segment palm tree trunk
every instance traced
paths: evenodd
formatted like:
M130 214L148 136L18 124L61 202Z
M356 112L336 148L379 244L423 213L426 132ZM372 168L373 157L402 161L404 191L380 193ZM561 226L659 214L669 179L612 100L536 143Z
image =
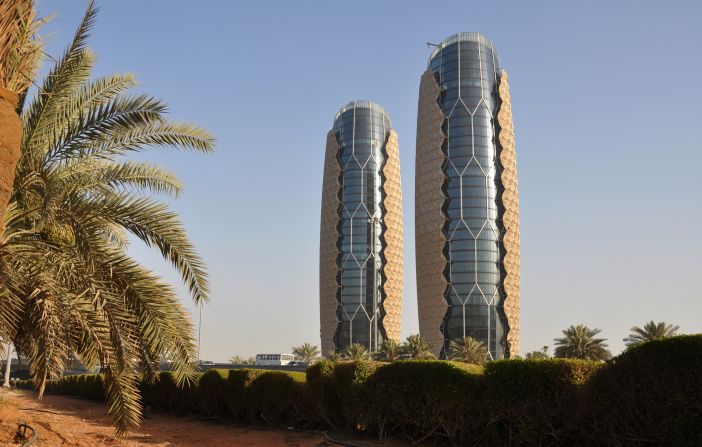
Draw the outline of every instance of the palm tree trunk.
M3 387L5 388L9 388L10 386L11 362L11 356L12 348L11 350L12 345L10 341L8 341L7 346L7 350L6 355L7 353L6 362L6 366L5 370Z
M7 209L12 192L15 175L16 165L20 157L21 131L20 120L16 110L18 101L18 95L10 90L0 87L0 235L4 230L5 226L5 222L3 217Z

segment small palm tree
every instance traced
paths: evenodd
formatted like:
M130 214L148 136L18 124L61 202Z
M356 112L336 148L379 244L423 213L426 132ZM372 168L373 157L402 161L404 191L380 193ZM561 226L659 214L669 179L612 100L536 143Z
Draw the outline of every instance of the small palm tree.
M333 350L329 350L326 356L326 359L330 361L335 362L339 361L341 357L340 354Z
M403 356L414 359L434 359L436 358L432 351L431 345L419 334L415 334L407 337L405 342L403 345Z
M534 351L526 353L525 358L528 359L536 360L541 359L547 359L550 357L548 353L549 346L543 346L541 350L539 351Z
M571 326L563 331L564 337L554 339L556 343L555 357L566 358L573 358L591 360L608 360L611 356L611 352L607 349L606 339L596 338L594 337L602 331L599 329L591 329L584 325Z
M362 345L357 343L352 343L347 349L345 353L345 359L356 361L361 360L365 360L369 358L369 353L367 349Z
M451 341L449 358L456 361L480 365L484 363L487 357L488 353L487 349L483 343L470 336L467 336L460 339Z
M297 347L293 347L292 349L295 356L310 364L320 355L320 351L316 345L312 345L309 343L305 343Z
M665 323L666 322L658 322L650 321L641 328L637 326L632 327L629 337L622 339L628 347L634 346L649 341L661 339L676 335L679 326Z
M402 353L402 347L396 340L387 339L382 343L381 347L377 353L376 357L378 360L390 362L394 361L400 358L400 356Z
M251 357L247 358L246 359L238 355L234 355L236 356L232 356L229 360L230 363L236 365L254 365L255 363L255 358Z

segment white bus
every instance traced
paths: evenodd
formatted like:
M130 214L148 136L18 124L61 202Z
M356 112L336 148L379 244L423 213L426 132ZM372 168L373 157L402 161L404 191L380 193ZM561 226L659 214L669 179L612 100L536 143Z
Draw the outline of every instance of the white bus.
M263 366L282 365L287 365L295 359L294 354L257 354L256 357L255 364Z

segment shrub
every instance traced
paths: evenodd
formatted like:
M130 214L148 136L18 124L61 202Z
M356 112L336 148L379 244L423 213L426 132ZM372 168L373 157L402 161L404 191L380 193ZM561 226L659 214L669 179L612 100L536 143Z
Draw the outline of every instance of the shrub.
M197 389L198 380L200 376L196 376L195 382L186 384L182 387L178 386L171 372L160 372L153 383L142 381L141 384L142 400L145 407L171 412L179 415L194 414L198 412L199 408Z
M100 375L85 374L83 375L73 375L65 376L59 379L47 381L45 392L49 394L59 394L83 397L93 400L105 402L104 376Z
M702 445L702 335L687 335L652 341L631 348L611 361L594 375L587 385L586 415L588 420L586 432L591 443L614 445Z
M20 379L22 380L17 380L13 382L15 387L19 389L34 390L35 388L33 380L29 379Z
M245 420L253 424L263 422L270 425L296 425L304 414L303 389L305 382L305 373L270 371L262 373L255 378L245 390L245 406L247 416Z
M249 417L249 413L246 401L246 390L258 377L267 372L266 370L250 369L238 369L234 370L229 370L227 381L227 403L230 413L235 420L240 421L246 421Z
M337 403L333 390L334 372L336 365L336 361L322 360L310 366L306 371L306 376L307 386L305 392L305 399L310 410L313 421L320 426L331 426L336 429L336 425L327 415L328 409L334 407Z
M574 417L578 408L579 388L603 363L598 362L570 359L549 359L531 360L512 359L489 362L485 365L483 389L486 397L484 404L487 418L486 442L491 445L509 444L517 439L524 443L534 445L569 445L575 442L574 436L577 422Z
M364 384L380 364L378 362L362 360L358 361L331 362L324 360L307 369L308 394L309 404L315 417L336 429L342 428L363 430L365 425L365 413L367 394Z
M233 417L231 401L233 393L231 383L228 381L230 370L210 369L200 377L197 389L197 397L200 415L224 418L228 418Z
M459 433L475 433L480 424L477 409L480 404L480 381L482 368L477 366L444 361L419 360L396 362L379 367L367 383L368 406L367 410L369 430L376 433L382 438L388 436L398 436L416 443L429 437L456 439Z

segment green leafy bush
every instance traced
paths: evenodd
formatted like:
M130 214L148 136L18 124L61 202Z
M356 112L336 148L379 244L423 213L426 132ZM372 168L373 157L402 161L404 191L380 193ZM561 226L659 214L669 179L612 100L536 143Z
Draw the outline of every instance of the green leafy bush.
M573 416L577 411L579 403L580 387L604 363L571 359L538 359L531 360L511 359L489 362L485 366L482 388L485 398L481 405L486 413L485 442L490 445L500 445L507 444L516 439L530 445L573 444L577 437L577 421Z
M685 335L647 342L631 348L609 362L607 366L598 371L586 385L587 399L583 406L583 419L587 419L587 428L584 432L590 443L604 445L656 445L665 446L702 445L702 335Z
M312 420L320 427L330 426L333 428L337 428L335 423L328 417L328 411L339 402L333 390L334 372L336 366L336 362L328 360L322 360L310 366L306 371L306 376L307 386L305 390L305 398L311 413Z
M320 420L334 428L358 429L363 430L365 425L365 418L364 414L367 403L368 394L366 393L365 382L376 370L380 363L367 360L334 362L324 360L308 368L307 375L309 405L316 420Z
M460 434L468 432L475 433L481 424L480 411L481 400L480 383L482 367L454 362L426 360L396 362L379 367L368 381L366 391L368 398L368 429L383 438L387 436L399 437L415 442L432 437L439 439L457 439Z
M305 373L270 371L258 375L245 390L245 396L244 400L246 413L245 421L254 424L263 422L272 425L296 425L305 414L305 406L303 400L305 380Z
M207 416L227 418L232 417L232 406L230 401L233 397L233 392L229 379L230 370L210 369L201 376L198 383L197 396L200 414Z
M196 377L195 382L186 384L182 387L179 387L171 372L160 372L153 384L142 380L141 387L142 399L144 406L153 409L171 412L180 415L195 414L199 411L198 392L197 394L199 376Z

